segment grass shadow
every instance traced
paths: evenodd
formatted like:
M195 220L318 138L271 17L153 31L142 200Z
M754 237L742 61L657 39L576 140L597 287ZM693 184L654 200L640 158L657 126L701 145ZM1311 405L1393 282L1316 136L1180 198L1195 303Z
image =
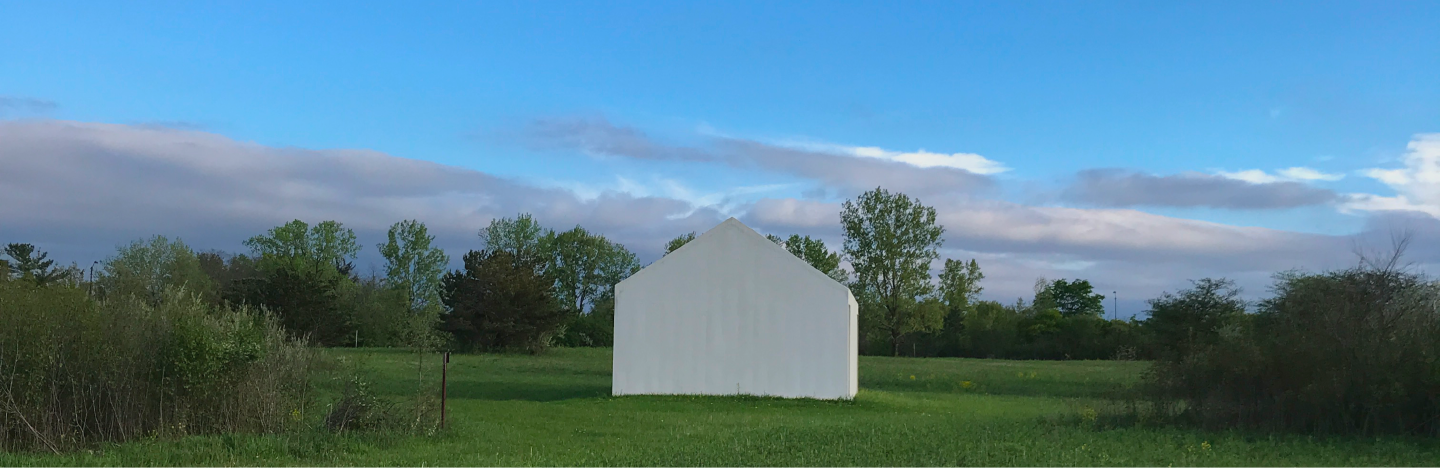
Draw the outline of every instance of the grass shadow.
M450 383L447 394L453 399L469 399L495 401L523 401L546 402L575 399L606 397L610 395L611 388L609 384L554 383L538 382L526 382L522 383L490 381L486 382L463 381Z

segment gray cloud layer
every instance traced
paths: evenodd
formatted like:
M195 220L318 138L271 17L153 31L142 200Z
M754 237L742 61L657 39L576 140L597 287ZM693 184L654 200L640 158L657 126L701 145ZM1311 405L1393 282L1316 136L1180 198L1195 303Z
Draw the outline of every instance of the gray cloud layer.
M1107 207L1166 206L1175 207L1203 207L1233 209L1279 209L1324 204L1337 201L1339 197L1335 192L1296 182L1287 181L1258 184L1204 173L1187 173L1165 176L1159 176L1117 169L1096 169L1079 172L1076 180L1064 193L1067 199Z
M717 211L702 209L680 219L669 219L692 211L688 203L679 200L612 193L582 200L569 191L540 188L474 171L362 150L312 150L277 148L239 142L215 134L155 127L52 121L0 122L0 234L8 241L111 246L130 239L159 233L182 236L200 247L238 248L239 240L291 219L337 219L362 232L378 233L397 220L418 219L427 223L445 245L459 249L475 247L474 233L493 217L529 211L548 224L559 227L582 224L628 242L640 253L658 251L664 240L675 233L708 228L721 220Z
M757 169L790 175L815 181L827 187L851 193L882 186L919 195L939 193L968 192L991 187L995 183L989 177L950 167L921 168L904 163L783 147L750 140L724 137L710 138L706 147L691 147L665 144L654 140L637 129L615 125L602 118L553 118L534 120L521 131L523 141L533 149L578 151L594 155L612 156L646 160L688 161L721 163L744 169Z

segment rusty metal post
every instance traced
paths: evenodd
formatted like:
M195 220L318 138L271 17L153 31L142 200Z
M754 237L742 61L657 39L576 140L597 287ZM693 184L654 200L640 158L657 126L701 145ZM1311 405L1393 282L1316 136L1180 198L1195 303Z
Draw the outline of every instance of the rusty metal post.
M448 364L450 359L450 352L446 351L443 356L442 369L442 392L440 422L440 428L445 429L447 390Z

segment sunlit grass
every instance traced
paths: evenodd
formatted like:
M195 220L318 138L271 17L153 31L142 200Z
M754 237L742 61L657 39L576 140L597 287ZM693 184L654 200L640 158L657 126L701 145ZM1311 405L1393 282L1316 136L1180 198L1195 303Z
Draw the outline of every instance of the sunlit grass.
M1399 438L1323 438L1169 428L1105 428L1095 422L1106 397L1138 381L1144 363L1089 361L1056 362L862 357L861 392L854 401L791 400L753 397L610 396L610 352L604 349L559 349L545 355L454 355L449 374L449 428L432 436L381 434L328 434L317 430L279 436L231 435L150 441L98 448L96 453L0 455L0 465L670 465L1302 465L1434 465L1440 458L1434 440ZM394 398L412 398L417 386L415 355L396 350L331 350L333 354L366 368L376 391ZM425 387L433 390L439 379L438 357L426 362Z

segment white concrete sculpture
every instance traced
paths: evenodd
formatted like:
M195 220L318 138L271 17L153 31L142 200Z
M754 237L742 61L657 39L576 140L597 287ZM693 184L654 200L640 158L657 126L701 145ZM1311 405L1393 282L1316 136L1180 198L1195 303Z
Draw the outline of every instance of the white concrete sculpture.
M735 219L731 218L615 286L615 323L612 394L616 395L643 394L761 395L798 398L851 399L857 393L858 305L847 288Z

